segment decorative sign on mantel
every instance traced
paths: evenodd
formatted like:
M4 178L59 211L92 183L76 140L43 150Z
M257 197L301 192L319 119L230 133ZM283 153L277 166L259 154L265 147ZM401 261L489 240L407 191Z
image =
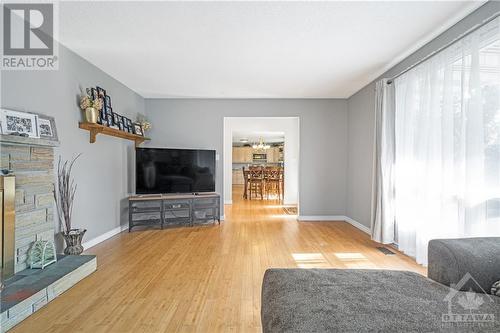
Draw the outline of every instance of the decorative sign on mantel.
M5 135L16 137L35 139L39 139L57 142L58 138L56 126L54 118L46 115L29 112L19 111L4 109L0 109L0 133L2 136L2 141L11 141L4 137ZM37 142L35 140L31 142Z

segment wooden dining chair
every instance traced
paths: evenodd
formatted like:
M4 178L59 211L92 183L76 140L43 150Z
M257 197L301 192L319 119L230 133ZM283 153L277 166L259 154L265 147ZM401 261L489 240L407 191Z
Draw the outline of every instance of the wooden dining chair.
M280 166L279 171L280 187L280 191L282 198L283 201L284 199L284 168Z
M250 174L249 170L246 170L245 167L242 167L242 170L244 182L244 187L243 198L246 199L248 198L248 186L249 174Z
M265 170L264 174L265 182L265 190L267 198L269 199L270 194L275 194L277 195L279 200L281 199L281 169L280 167L276 167L272 166L274 167L266 167Z
M262 200L263 200L264 188L264 173L262 168L260 167L250 167L249 170L248 182L249 192L249 198L251 201L252 197L252 193L260 195L261 199Z

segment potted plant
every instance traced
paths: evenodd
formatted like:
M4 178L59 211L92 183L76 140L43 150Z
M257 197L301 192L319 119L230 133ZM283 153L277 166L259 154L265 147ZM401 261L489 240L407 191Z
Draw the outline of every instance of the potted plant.
M81 110L85 112L85 120L89 123L97 123L99 112L102 108L103 104L101 98L94 98L94 99L88 95L84 95L83 97L82 95L80 102L80 106Z
M149 131L151 128L152 127L151 123L147 120L146 116L140 113L138 113L137 116L137 124L138 122L141 126L143 131Z
M55 185L54 195L56 204L61 231L66 243L66 247L63 252L68 255L78 255L83 252L82 239L87 229L73 229L71 220L74 198L77 187L71 174L74 163L79 158L80 154L69 161L62 162L59 156L58 166L57 181Z

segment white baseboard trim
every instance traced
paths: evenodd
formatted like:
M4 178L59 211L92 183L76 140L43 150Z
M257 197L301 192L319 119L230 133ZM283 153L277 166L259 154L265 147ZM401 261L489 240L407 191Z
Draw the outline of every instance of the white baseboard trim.
M301 215L297 217L299 221L308 221L312 222L317 221L345 221L345 216L335 215L323 215L305 216Z
M108 239L125 230L128 229L128 225L122 225L120 226L115 228L103 234L81 244L84 248L84 250L86 250Z
M298 220L301 221L306 221L315 222L319 221L330 222L334 222L343 221L348 223L360 230L370 235L371 235L371 229L362 224L346 216L335 215L331 216L316 215L314 216L298 216Z
M362 224L357 221L353 220L353 219L346 216L345 217L345 221L352 225L353 226L366 233L371 236L371 232L370 228Z
M232 204L232 200L224 200L224 204L227 205L231 205Z
M221 215L220 218L221 221L225 220L225 215Z

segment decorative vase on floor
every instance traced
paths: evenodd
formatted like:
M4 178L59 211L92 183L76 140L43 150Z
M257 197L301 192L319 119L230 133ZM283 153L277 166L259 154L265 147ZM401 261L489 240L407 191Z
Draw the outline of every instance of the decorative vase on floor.
M85 109L85 117L87 122L90 123L97 123L98 117L98 111L96 108L92 107L89 107Z
M86 231L86 229L72 229L67 233L62 233L64 238L66 242L66 247L64 250L64 254L69 255L78 255L82 253L84 249L81 243L84 235Z

